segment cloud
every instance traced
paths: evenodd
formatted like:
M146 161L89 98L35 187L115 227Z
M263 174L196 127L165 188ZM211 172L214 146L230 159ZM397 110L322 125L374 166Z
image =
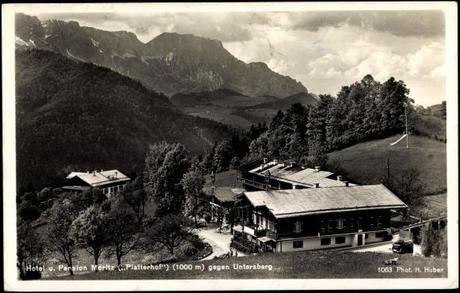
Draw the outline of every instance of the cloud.
M159 14L151 13L140 14L102 13L61 13L59 14L39 14L38 17L42 20L51 19L74 20L80 22L81 25L91 26L102 29L111 31L126 30L136 33L141 41L148 42L162 32L174 32L186 34L192 34L225 42L247 41L251 39L251 33L250 29L247 25L251 15L241 13L235 14L197 13L163 13Z
M372 29L378 31L388 32L397 36L417 36L430 37L444 35L444 16L443 11L433 10L431 11L337 11L315 12L304 14L293 14L291 28L303 30L317 31L323 27L332 26L336 27L345 24Z

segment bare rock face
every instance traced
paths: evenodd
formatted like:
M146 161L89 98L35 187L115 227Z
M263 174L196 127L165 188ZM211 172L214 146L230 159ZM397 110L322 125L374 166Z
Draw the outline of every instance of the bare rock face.
M16 14L16 43L18 48L36 48L52 50L75 60L94 63L103 66L140 81L153 90L164 93L169 96L182 92L193 92L225 88L234 90L246 95L255 96L269 95L278 97L282 97L308 91L303 85L290 77L281 75L269 69L265 63L246 63L236 58L225 49L220 41L203 38L192 35L188 35L173 33L164 33L145 44L139 40L135 34L126 31L110 32L88 27L81 26L76 22L72 21L68 22L52 20L41 23L38 18L21 14Z

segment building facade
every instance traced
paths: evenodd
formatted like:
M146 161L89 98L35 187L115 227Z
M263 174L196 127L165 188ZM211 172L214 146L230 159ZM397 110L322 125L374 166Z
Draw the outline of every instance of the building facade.
M76 192L82 192L88 190L92 188L97 188L101 189L103 194L109 197L113 194L122 190L124 187L131 179L119 171L115 169L111 170L105 170L88 172L71 172L66 178L66 185L62 187L65 190Z
M239 198L237 204L239 223L234 229L234 238L231 245L238 249L244 249L251 248L246 252L272 251L277 252L282 252L349 247L357 247L390 239L390 220L392 212L408 208L405 204L383 185L358 186L259 191L243 193Z
M211 221L214 222L219 221L219 219L223 221L225 220L225 215L229 213L235 206L235 202L238 196L241 196L245 190L241 188L231 187L216 187L211 189L207 191L209 198L210 211Z

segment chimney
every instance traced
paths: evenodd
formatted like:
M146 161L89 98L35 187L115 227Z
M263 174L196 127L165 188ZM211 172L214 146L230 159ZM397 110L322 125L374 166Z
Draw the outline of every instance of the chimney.
M93 176L96 176L96 170L93 171Z
M319 183L314 183L315 188L319 188Z
M315 171L315 172L319 172L320 170L320 166L316 166L314 167Z
M115 174L115 178L117 178L117 171L115 171L114 174Z
M263 164L266 164L267 162L267 158L263 158Z
M343 176L341 175L337 175L337 179L338 181L342 181L343 180Z
M344 181L346 187L349 187L349 182L348 181Z

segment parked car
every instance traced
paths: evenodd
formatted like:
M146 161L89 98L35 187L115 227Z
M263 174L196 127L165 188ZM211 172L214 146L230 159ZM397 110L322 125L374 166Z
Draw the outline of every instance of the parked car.
M399 240L394 243L393 244L392 249L393 253L401 253L399 254L408 253L413 253L413 249L414 245L412 240Z

